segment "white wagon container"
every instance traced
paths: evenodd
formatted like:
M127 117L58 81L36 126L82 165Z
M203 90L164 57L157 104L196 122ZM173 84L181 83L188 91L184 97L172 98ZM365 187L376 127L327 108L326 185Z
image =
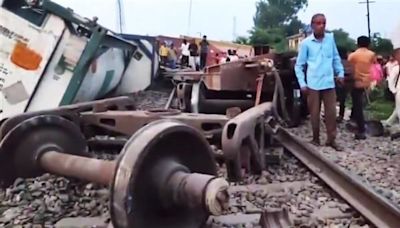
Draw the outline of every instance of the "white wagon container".
M116 34L96 23L96 19L92 20L80 17L71 10L47 0L32 1L16 0L0 0L0 122L12 116L27 112L54 108L65 105L94 100L106 97L127 94L146 89L150 84L154 75L154 68L158 67L152 58L144 54L140 47L133 41L129 41L121 38Z

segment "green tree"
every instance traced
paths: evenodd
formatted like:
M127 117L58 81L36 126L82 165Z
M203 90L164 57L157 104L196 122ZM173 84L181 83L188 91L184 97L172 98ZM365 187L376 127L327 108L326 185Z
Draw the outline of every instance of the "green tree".
M269 28L274 28L283 26L289 24L293 19L297 18L296 15L300 9L308 5L308 0L261 0L256 3L256 13L253 19L254 21L254 26L257 27L266 29Z
M250 43L255 44L264 44L277 43L281 42L281 40L285 38L284 34L284 30L281 28L271 28L265 29L256 27L251 31L250 32L251 36L250 37Z
M378 54L382 55L387 56L391 54L394 48L394 47L390 39L382 38L379 33L375 33L374 35L373 33L371 49Z
M287 44L285 33L283 28L270 28L266 29L260 28L255 27L254 29L250 31L251 35L249 39L251 44L259 45L263 44L267 44L271 46L276 50L280 52L286 50L286 42Z
M251 44L265 44L269 45L278 51L285 51L287 47L287 42L286 37L298 33L299 29L305 25L296 17L297 12L307 5L307 0L259 0L256 4L256 13L253 19L254 21L254 26L250 33L249 39Z
M345 32L344 30L340 28L341 29L335 29L331 31L334 35L337 47L342 50L346 52L349 52L355 49L356 49L356 43L354 39L350 38L349 33Z
M287 25L284 25L285 34L288 36L289 36L300 33L299 32L299 28L300 29L305 27L305 24L298 19L296 15Z

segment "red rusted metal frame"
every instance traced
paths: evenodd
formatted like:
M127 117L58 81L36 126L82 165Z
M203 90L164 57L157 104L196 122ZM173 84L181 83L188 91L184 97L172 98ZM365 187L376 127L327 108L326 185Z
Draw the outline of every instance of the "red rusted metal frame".
M271 55L265 55L250 59L244 59L210 66L206 67L205 72L182 71L178 72L171 72L171 77L174 81L191 83L196 82L203 81L209 90L222 91L240 91L255 92L257 83L256 81L260 74L270 71L269 67L264 64L265 59ZM264 90L268 90L267 86Z
M219 91L239 91L256 92L257 86L257 79L260 74L264 74L270 70L268 66L264 65L263 62L266 58L259 58L257 59L244 59L212 66L206 68L203 80L207 88L207 89ZM263 91L266 92L272 89L268 87L263 87Z

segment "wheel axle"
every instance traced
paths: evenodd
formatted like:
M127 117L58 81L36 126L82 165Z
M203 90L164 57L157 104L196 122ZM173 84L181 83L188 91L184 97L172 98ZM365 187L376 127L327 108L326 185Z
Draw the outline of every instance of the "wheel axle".
M71 177L110 186L111 197L110 204L112 222L115 227L198 227L204 224L209 214L218 215L228 206L229 196L227 192L228 184L224 179L216 177L216 167L212 152L207 142L199 131L180 122L168 120L161 120L150 123L135 133L125 145L117 160L111 161L95 159L88 156L85 138L81 134L79 128L69 121L61 117L55 116L37 116L22 122L9 132L0 144L0 180L6 184L10 184L16 177L34 177L46 172L59 175Z

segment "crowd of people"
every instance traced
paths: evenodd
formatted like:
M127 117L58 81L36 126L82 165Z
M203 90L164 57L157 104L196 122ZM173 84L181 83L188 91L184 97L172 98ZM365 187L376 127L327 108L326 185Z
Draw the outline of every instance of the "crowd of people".
M214 53L214 51L210 49L210 44L205 35L204 35L198 45L195 39L192 39L189 41L185 39L182 40L180 47L176 48L173 42L164 41L160 45L159 51L160 61L160 65L168 67L172 69L176 69L179 65L180 68L191 68L194 70L202 70L206 67L208 58L210 54L213 54L211 63L210 61L209 65L217 64L239 60L240 58L235 49L229 49L225 52Z
M394 50L393 55L389 58L385 59L370 50L370 38L366 36L360 36L357 40L357 49L348 54L338 51L333 34L325 32L326 22L326 18L324 14L315 14L311 20L311 24L313 32L306 38L301 43L295 66L295 73L303 95L306 99L311 121L313 136L311 143L317 146L320 146L320 119L321 103L324 103L324 118L327 134L327 138L326 145L340 151L344 149L336 142L337 128L336 123L344 118L345 101L348 93L351 94L353 108L352 106L351 118L357 125L357 131L355 134L355 139L360 140L366 139L365 119L363 110L364 108L364 101L367 93L378 86L387 86L394 95L396 107L389 119L383 121L384 124L389 125L394 123L394 121L400 117L400 110L399 75L400 48ZM340 106L339 116L336 115L336 111L337 93L338 93Z

